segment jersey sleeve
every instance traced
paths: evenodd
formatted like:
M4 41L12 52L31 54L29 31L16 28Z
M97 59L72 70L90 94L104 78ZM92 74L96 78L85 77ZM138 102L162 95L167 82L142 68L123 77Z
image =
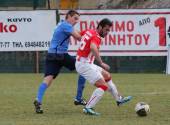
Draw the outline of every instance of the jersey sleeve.
M82 31L81 30L80 35L83 36L85 34L86 30Z
M73 26L70 24L65 24L64 26L63 24L63 29L66 34L70 35L73 31Z

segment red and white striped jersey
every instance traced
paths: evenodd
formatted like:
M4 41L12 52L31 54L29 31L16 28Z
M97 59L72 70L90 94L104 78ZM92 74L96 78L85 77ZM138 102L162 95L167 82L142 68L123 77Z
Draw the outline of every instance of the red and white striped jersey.
M92 54L90 48L91 43L97 44L96 45L98 49L100 48L101 40L101 39L98 33L96 32L98 31L92 30L87 30L85 31L84 31L81 33L82 37L80 44L80 46L77 53L77 60L80 60L82 57L84 61L91 63L93 63L95 58Z

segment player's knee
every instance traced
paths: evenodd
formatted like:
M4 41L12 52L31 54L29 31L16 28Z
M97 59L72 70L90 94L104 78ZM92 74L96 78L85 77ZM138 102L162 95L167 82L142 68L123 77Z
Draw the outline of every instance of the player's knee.
M107 82L111 80L111 75L112 74L108 73L105 78L105 82Z
M47 76L46 76L43 81L43 82L47 84L48 88L52 83L53 79L53 76L51 75Z
M97 87L103 89L101 90L107 91L108 87L107 85L103 84L102 85L98 85Z

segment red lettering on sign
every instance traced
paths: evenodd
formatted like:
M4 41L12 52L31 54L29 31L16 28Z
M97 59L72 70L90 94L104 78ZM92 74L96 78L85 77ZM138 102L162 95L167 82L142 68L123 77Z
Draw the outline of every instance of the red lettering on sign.
M11 25L6 25L1 22L0 23L0 33L7 32L5 33L10 32L16 32L17 30L17 26L13 24Z
M118 35L118 45L125 45L126 41L125 39L125 35Z
M134 31L134 22L129 20L129 21L124 22L126 21L118 21L112 22L111 32L126 32L126 31L130 32ZM99 22L98 20L96 21L80 21L80 31L86 30L89 29L96 29Z
M132 40L133 34L127 34L128 40L126 41L129 41L129 45L133 44L132 43Z
M91 29L95 30L96 29L94 21L90 21L90 24L89 29Z
M135 37L135 44L137 45L141 45L142 43L142 36L140 34L136 34Z
M132 32L134 29L134 23L132 21L128 21L127 24L127 31Z
M144 42L145 40L145 45L148 45L149 40L150 36L150 34L143 34Z
M120 31L125 32L125 22L124 21L120 23L116 21L115 24L115 31L118 32Z
M162 17L158 18L155 22L155 26L158 27L159 27L159 45L162 46L166 46L166 21L165 17Z
M80 21L80 31L86 30L87 28L87 21Z

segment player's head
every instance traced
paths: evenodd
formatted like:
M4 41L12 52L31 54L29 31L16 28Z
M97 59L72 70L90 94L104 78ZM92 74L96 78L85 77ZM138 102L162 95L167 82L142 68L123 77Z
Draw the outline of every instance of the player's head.
M109 19L105 18L103 19L102 19L99 23L97 27L97 30L99 34L101 37L105 37L109 32L112 25L112 23Z
M80 15L77 11L73 10L69 10L66 15L65 19L70 23L73 25L74 25L79 21L79 17Z

